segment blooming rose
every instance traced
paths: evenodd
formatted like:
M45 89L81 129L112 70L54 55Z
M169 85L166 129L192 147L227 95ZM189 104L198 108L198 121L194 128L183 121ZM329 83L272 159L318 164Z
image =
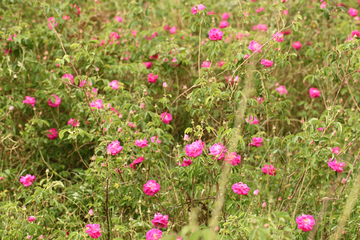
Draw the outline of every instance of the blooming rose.
M262 170L264 174L268 174L274 176L276 175L276 170L274 166L272 165L264 165L264 167L260 169Z
M316 88L310 88L309 93L311 98L319 98L320 96L320 91Z
M146 240L158 240L162 238L162 231L152 228L154 229L149 230L146 234Z
M220 28L225 28L229 26L229 23L226 21L221 21L219 27Z
M48 136L50 140L56 139L58 137L58 133L56 129L54 128L52 128L47 131L51 133L47 133Z
M191 13L195 15L196 13L197 15L197 9L195 5L191 10Z
M223 34L224 33L219 30L221 29L212 28L209 32L209 39L213 41L222 40Z
M348 11L349 15L354 17L357 16L358 12L359 11L353 8L350 8Z
M145 67L147 68L151 68L152 66L152 62L144 62Z
M199 7L197 8L201 11L205 9L206 7L204 5L200 4L197 6Z
M241 157L239 154L238 156L236 152L231 152L230 154L226 155L225 159L224 160L224 161L229 163L230 164L234 166L236 166L241 163Z
M283 36L284 34L280 32L276 33L273 35L274 40L278 42L283 42L284 38L283 40Z
M229 13L223 13L222 15L222 19L225 20L226 20L230 17Z
M195 157L193 158L200 156L202 153L203 149L205 149L205 144L200 140L198 140L189 145L186 145L185 150L187 156L190 157Z
M36 102L35 99L35 97L26 96L24 101L23 102L23 103L28 104L34 107Z
M78 120L71 118L70 119L67 123L68 125L72 125L74 127L78 127L80 124Z
M36 179L36 177L29 174L28 174L24 177L25 176L21 176L20 181L25 187L27 187L31 185L32 185L32 184Z
M55 23L55 18L53 17L49 17L48 20L48 26L50 30L52 30L54 25L55 25L55 28L58 24L59 23Z
M261 48L263 48L261 47L263 46L258 43L254 41L251 41L249 45L249 49L254 52L262 52Z
M280 86L277 88L276 87L276 91L280 93L280 95L285 94L287 94L287 88L286 90L285 86L282 85Z
M191 165L192 162L190 158L189 159L183 158L183 163L180 165L180 163L177 163L177 164L182 167L186 167L190 165Z
M135 142L135 145L141 147L139 148L143 148L148 146L148 142L145 138L144 136L144 139L139 140L138 138Z
M259 25L255 25L253 28L254 31L257 30L264 32L268 31L267 30L267 26L264 24L257 24Z
M331 169L340 173L343 172L343 167L345 167L345 162L341 162L340 159L338 163L336 158L333 159L329 159L328 165Z
M155 75L152 73L151 72L148 76L148 82L152 83L156 83L158 76L159 75Z
M60 106L61 102L61 100L58 96L53 94L52 96L55 98L55 102L52 102L52 100L50 96L48 100L48 105L51 107L55 108Z
M211 155L215 156L219 160L225 157L225 154L227 150L227 148L220 143L219 144L215 143L214 145L209 148L210 152L210 156Z
M332 153L335 153L337 156L340 152L340 147L334 147L336 148L332 148Z
M256 117L251 115L251 116L246 119L246 120L250 125L253 124L258 124L259 122L259 121Z
M234 192L235 193L236 193L240 195L247 195L249 191L250 188L245 184L241 183L243 182L238 182L240 183L237 183L233 185L232 184L232 188Z
M177 28L175 27L171 27L173 28L169 28L171 29L169 30L171 34L175 34L177 30Z
M99 238L101 235L102 230L100 229L100 225L98 224L89 224L87 225L86 226L86 231L92 239L93 238Z
M172 119L172 115L169 113L164 112L164 113L161 114L161 118L162 122L166 123L164 124L169 124Z
M28 219L29 222L33 222L35 219L35 217L33 216L29 216Z
M308 232L308 231L312 230L313 226L315 223L315 221L312 215L304 215L303 213L303 215L296 218L296 222L298 225L298 229L300 229L304 231L304 232Z
M263 139L260 137L254 137L253 139L252 137L253 143L249 145L260 147L262 142L263 142Z
M272 66L273 65L273 61L271 61L267 59L262 59L261 62L261 64L268 68Z
M97 101L93 101L90 103L90 107L93 107L99 109L103 109L103 107L102 100L100 99L95 100Z
M120 16L116 16L114 17L116 21L120 23L121 21L122 23L122 18Z
M116 90L119 88L119 84L117 80L114 80L109 83L110 87L111 87Z
M292 47L296 50L300 49L302 46L302 45L298 40L296 43L295 41L292 45Z
M164 217L161 213L157 213L156 215L155 213L154 219L151 221L154 226L158 228L167 228L168 226L168 215L164 215Z
M144 159L145 161L145 158L144 157L140 157L135 160L130 164L130 168L133 168L131 169L136 170L136 165L140 164Z
M143 190L146 195L152 196L157 193L160 189L160 185L154 180L149 180L145 185L144 183Z
M114 156L120 152L123 148L124 147L120 146L120 142L117 140L114 141L107 146L107 152L108 154L112 154Z

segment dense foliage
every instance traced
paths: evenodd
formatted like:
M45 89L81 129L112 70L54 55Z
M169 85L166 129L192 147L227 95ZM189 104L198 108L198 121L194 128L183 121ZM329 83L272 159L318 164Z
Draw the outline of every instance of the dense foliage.
M0 41L2 53L0 57L0 214L0 239L9 239L236 239L360 239L360 173L359 169L360 95L358 80L360 76L359 16L360 2L353 0L245 0L200 2L179 0L86 1L66 0L3 0L0 4Z

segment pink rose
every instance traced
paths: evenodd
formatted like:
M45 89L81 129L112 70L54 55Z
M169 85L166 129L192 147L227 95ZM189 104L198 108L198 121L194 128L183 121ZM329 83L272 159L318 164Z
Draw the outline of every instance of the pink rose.
M118 23L122 22L122 18L119 16L115 16L114 19L118 22L120 22Z
M349 15L354 17L357 16L358 12L358 10L351 8L348 10Z
M145 67L147 68L151 68L152 67L152 63L150 62L144 62Z
M192 162L190 158L189 159L183 158L183 163L180 165L178 162L177 164L182 167L186 167L192 164Z
M119 88L119 84L117 80L114 80L109 83L110 87L111 87L116 90Z
M279 42L283 42L284 38L283 40L283 36L284 34L280 32L275 34L274 33L273 37L275 41Z
M36 177L32 175L28 174L24 177L25 176L21 176L20 181L25 187L27 187L31 185L32 185L32 184L36 179Z
M28 219L29 222L33 222L35 219L35 217L33 216L29 216Z
M145 161L145 158L144 157L140 157L135 160L129 165L131 169L132 168L134 170L136 170L136 165L140 164L144 159Z
M212 155L219 160L223 159L225 156L227 149L225 146L220 143L215 143L214 145L209 148L210 152L209 156L210 155Z
M47 133L48 136L50 140L56 139L58 137L58 133L56 129L54 128L52 128L47 131L51 133Z
M268 68L272 66L273 65L273 61L266 59L262 59L261 62L261 64Z
M236 166L241 163L241 157L239 154L238 156L236 152L231 152L230 154L226 155L226 156L224 160L224 161L234 166Z
M49 106L54 108L59 107L61 103L61 99L56 95L53 94L52 96L55 98L55 102L52 102L51 96L48 100L48 104Z
M151 221L154 226L158 228L167 228L168 226L168 215L164 215L164 217L161 213L157 213L156 215L155 213L154 219Z
M92 101L90 104L90 107L93 107L99 109L103 109L103 104L101 99L97 99L96 101Z
M101 235L102 230L100 229L100 225L98 224L89 224L87 225L86 226L86 233L88 233L91 238L99 238Z
M332 153L336 153L334 154L339 155L340 151L340 147L334 147L336 148L332 148Z
M203 68L210 68L211 66L211 62L209 61L204 61L201 66Z
M148 82L152 83L156 83L157 79L158 79L158 75L153 75L155 74L151 73L148 75Z
M225 28L229 26L229 23L226 21L221 21L219 27L220 28Z
M343 168L345 167L345 162L341 162L340 159L338 163L335 157L334 159L329 159L328 166L333 170L340 173L343 172Z
M23 103L28 104L34 107L36 102L35 99L35 97L26 96L24 101L23 102Z
M196 13L197 15L197 9L195 5L191 10L191 13L195 15Z
M261 47L263 46L258 43L254 41L251 41L249 45L249 49L254 52L262 52L261 48L263 48Z
M235 193L236 193L240 195L248 195L249 189L250 189L247 185L242 183L243 182L238 182L240 183L237 183L233 185L232 184L232 188L234 192Z
M295 41L292 45L292 47L296 50L300 49L302 46L302 45L298 40L296 43Z
M304 215L303 213L303 215L296 218L296 222L298 225L298 229L300 229L304 231L304 232L308 232L308 231L312 230L313 226L315 223L315 221L312 215Z
M286 88L284 88L286 87L282 85L280 86L277 88L276 87L276 91L280 93L280 95L285 94L287 94L288 93Z
M225 20L229 19L230 16L229 13L223 13L222 15L222 19Z
M209 32L209 39L213 41L222 40L223 34L224 33L219 30L221 29L212 28Z
M249 145L260 147L262 142L263 142L263 139L260 137L254 137L253 139L252 137L253 143Z
M154 180L149 180L145 185L144 183L143 190L146 195L152 196L156 194L160 189L160 185Z
M144 136L144 139L139 140L138 138L135 142L135 145L141 148L143 148L148 146L148 142L145 138Z
M175 27L171 27L173 28L169 28L171 29L169 30L171 34L175 34L177 30L177 28Z
M185 150L187 156L189 157L193 157L195 158L201 155L203 150L204 148L205 150L205 144L200 140L198 140L189 145L186 145Z
M251 116L246 119L246 120L250 125L254 124L258 124L259 122L259 121L254 115L254 118L251 114Z
M205 9L206 7L204 5L200 4L197 6L199 7L197 8L201 11Z
M116 140L112 142L107 146L107 152L108 154L112 154L114 156L120 152L123 148L124 147L120 146L120 142L117 140Z
M319 98L320 96L320 91L316 88L310 88L309 93L311 98Z
M150 230L146 233L146 240L158 240L162 238L162 231L154 228Z
M264 167L260 169L262 170L264 174L268 174L274 176L276 175L276 170L274 166L272 165L264 165Z
M166 123L164 124L169 124L172 119L172 115L169 113L164 112L164 113L161 114L161 118L162 122Z

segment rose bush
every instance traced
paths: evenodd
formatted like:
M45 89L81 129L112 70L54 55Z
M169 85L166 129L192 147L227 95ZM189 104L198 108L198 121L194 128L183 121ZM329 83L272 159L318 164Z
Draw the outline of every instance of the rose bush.
M0 3L0 49L0 154L2 161L0 171L0 239L320 239L358 239L360 235L360 174L359 170L360 98L359 85L360 70L358 1L302 0L293 1L281 0L270 1L258 0L190 2L182 1L74 1L27 1L19 0Z

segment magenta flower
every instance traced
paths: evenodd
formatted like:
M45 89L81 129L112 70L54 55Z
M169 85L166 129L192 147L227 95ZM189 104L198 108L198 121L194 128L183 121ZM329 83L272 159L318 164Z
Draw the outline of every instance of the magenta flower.
M116 90L119 88L119 84L117 80L114 80L109 83L110 87L111 87Z
M145 158L144 157L140 157L135 160L130 164L130 168L132 168L135 172L136 168L136 165L140 164L144 159L145 161Z
M209 39L213 41L222 40L223 34L224 33L219 30L221 29L212 28L209 32Z
M264 7L259 7L261 8L255 9L256 13L257 13L261 12L265 10Z
M49 134L48 132L47 134L50 140L56 139L58 137L58 133L56 129L54 128L52 128L48 130Z
M86 231L92 239L93 238L99 238L101 235L102 230L100 229L100 225L98 224L89 224L87 225L86 226Z
M262 52L261 48L263 48L261 47L263 46L258 43L254 41L251 41L249 45L249 49L254 52Z
M259 122L259 121L256 117L251 115L251 116L246 119L246 120L250 125L254 124L258 124Z
M171 34L175 34L177 30L177 28L175 27L171 27L173 28L169 28L171 29L169 30Z
M134 123L130 122L128 123L129 127L134 128L136 128L136 125Z
M261 62L261 64L268 68L272 66L273 65L273 61L271 61L267 59L262 59Z
M67 123L68 125L72 125L74 127L78 127L80 124L78 120L71 118L70 119Z
M200 140L198 140L189 145L186 145L185 150L187 156L189 157L193 157L195 158L201 155L203 150L204 148L205 150L205 144Z
M61 77L64 79L69 79L72 85L74 82L74 78L72 74L66 74Z
M122 22L122 18L119 16L115 16L114 18L117 22L121 23Z
M52 102L52 100L50 96L48 100L48 105L51 107L55 108L60 106L61 102L61 98L60 98L56 95L53 94L52 96L55 98L55 102Z
M241 157L239 154L238 156L236 152L231 152L230 154L226 155L226 156L224 160L224 161L234 166L236 166L241 163Z
M278 42L283 42L284 38L283 40L283 36L284 34L280 32L276 33L273 35L274 40Z
M339 155L340 151L340 147L334 147L336 148L332 148L332 153L336 153L334 154Z
M236 184L232 185L232 190L233 188L234 193L236 193L240 195L248 195L249 189L250 189L247 185L242 183L243 182L238 182L240 183L234 183Z
M360 31L356 30L354 31L352 31L351 34L352 37L357 36L355 37L360 37Z
M276 91L280 93L280 95L285 94L287 94L288 93L286 88L284 88L286 87L282 85L280 86L277 88L276 87Z
M154 228L150 230L146 233L146 240L158 240L162 238L162 231L157 229L154 229Z
M36 179L36 177L32 175L28 174L24 177L25 176L21 176L20 181L25 187L27 187L31 185L32 185L32 184Z
M162 122L166 123L164 124L169 124L172 119L172 115L169 113L164 112L164 113L161 114L161 118Z
M259 25L255 25L253 28L254 31L258 30L264 32L268 31L267 30L267 26L264 24L257 24Z
M229 26L229 23L226 21L221 21L219 27L220 28L225 28Z
M88 213L91 217L93 214L93 209L90 209Z
M262 170L264 174L268 174L274 176L276 175L276 170L274 166L272 165L264 165L264 167L260 169Z
M107 146L107 152L108 154L112 154L114 156L120 152L123 148L124 147L120 146L120 142L117 140L116 140L112 142Z
M203 68L210 68L211 66L211 62L209 61L204 61L201 66Z
M354 17L357 16L358 12L359 11L353 8L350 8L348 11L349 15Z
M199 7L197 8L201 11L205 9L206 7L204 5L200 4L197 6Z
M33 222L35 219L35 217L33 216L29 216L28 219L29 222Z
M222 59L220 62L219 60L218 66L221 68L225 63Z
M26 96L24 101L23 102L23 103L28 104L34 107L36 102L35 99L35 97Z
M340 173L343 172L343 167L345 167L345 162L341 162L340 159L338 163L336 158L333 159L329 159L328 165L331 169Z
M295 41L292 45L292 47L296 50L300 49L302 46L302 45L298 40L296 43Z
M144 62L145 67L147 68L151 68L152 66L152 62Z
M315 221L312 215L307 215L301 214L303 215L296 218L296 222L298 225L298 229L300 229L305 232L312 230L313 226L315 223Z
M257 188L253 193L255 196L258 195L259 191Z
M55 23L55 18L53 17L49 17L48 20L48 26L51 31L53 28L54 25L55 27L59 24L57 23Z
M103 109L103 107L102 100L100 99L95 100L97 101L93 101L90 103L90 107L93 107L99 109Z
M157 139L159 139L157 135L156 138L154 135L152 138L151 136L151 141L155 143L155 142L160 144L161 143L163 142Z
M156 194L160 189L160 185L154 180L149 180L145 185L144 183L143 190L146 195L152 196Z
M260 137L256 137L252 138L253 141L253 143L249 145L251 146L255 146L260 147L262 142L263 142L263 139Z
M229 19L230 16L229 13L223 13L222 15L222 19L225 20Z
M316 129L319 131L323 131L323 129L324 128L320 127Z
M140 140L138 138L135 142L135 145L141 148L147 147L148 146L148 142L145 138L144 136L144 139Z
M196 6L195 6L191 9L191 13L194 15L197 14L197 10L198 11Z
M210 156L211 155L215 156L218 160L223 159L225 156L225 154L227 150L227 148L220 143L219 144L215 143L214 145L209 148L210 152Z
M183 158L183 163L180 165L180 163L177 163L177 164L182 167L186 167L192 164L192 162L190 158L189 159Z
M160 213L158 213L154 215L154 219L151 221L154 226L158 228L167 228L168 226L168 215L164 215L164 216Z
M309 93L310 97L313 98L319 98L320 96L320 91L316 88L310 88Z
M148 76L148 82L152 83L156 83L158 76L159 75L155 75L152 73L151 72Z

